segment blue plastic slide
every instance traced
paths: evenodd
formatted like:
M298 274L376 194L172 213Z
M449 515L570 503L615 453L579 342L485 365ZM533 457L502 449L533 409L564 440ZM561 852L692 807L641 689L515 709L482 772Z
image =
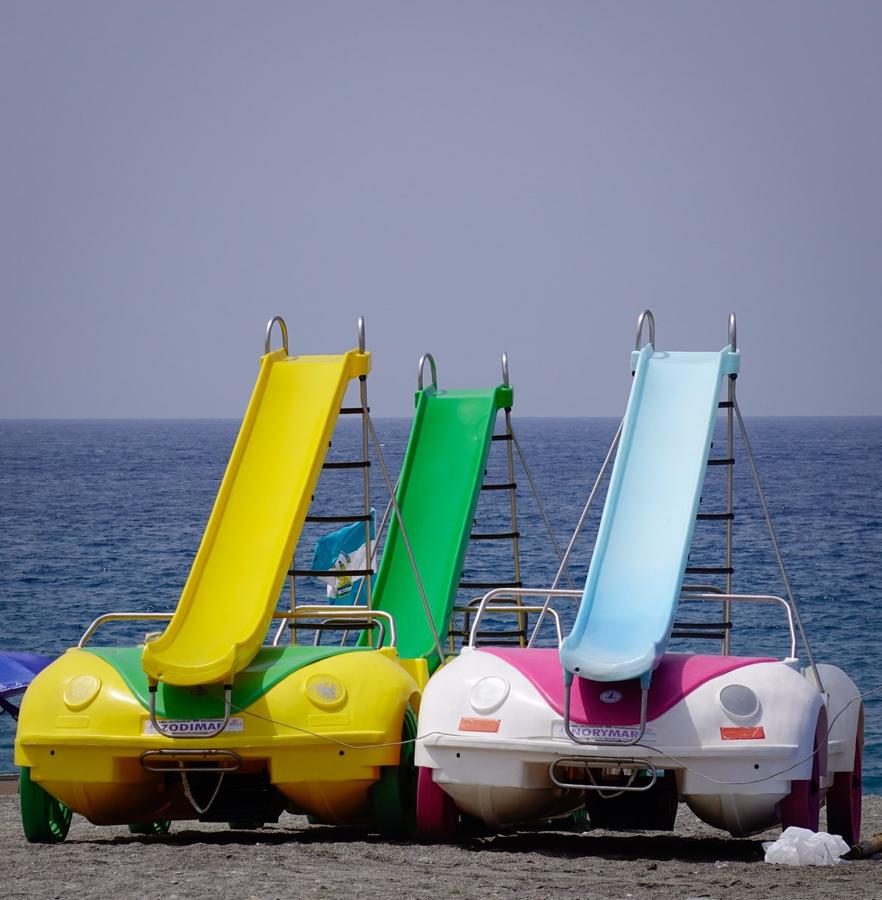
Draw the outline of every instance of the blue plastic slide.
M716 417L722 378L738 371L739 355L728 347L719 352L658 352L649 344L631 358L635 373L620 441L581 604L572 630L562 644L560 654L566 677L578 676L598 681L618 681L648 677L662 659L671 631L693 534Z

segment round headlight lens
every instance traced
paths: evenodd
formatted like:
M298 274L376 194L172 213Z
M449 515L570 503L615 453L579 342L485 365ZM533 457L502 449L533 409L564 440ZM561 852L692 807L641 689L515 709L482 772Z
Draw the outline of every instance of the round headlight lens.
M470 702L473 709L477 712L483 714L491 713L501 706L509 694L509 683L503 678L496 676L488 676L481 679L474 684L470 693Z
M719 701L724 711L730 716L737 719L747 719L753 717L759 710L759 700L755 692L747 686L739 684L731 684L720 690Z
M340 708L346 702L347 694L345 686L338 680L330 675L318 674L309 678L305 685L306 695L313 704L323 710L332 710Z
M63 693L63 701L68 708L73 711L78 711L83 709L96 698L101 688L101 680L96 676L89 674L83 674L74 677L66 683Z

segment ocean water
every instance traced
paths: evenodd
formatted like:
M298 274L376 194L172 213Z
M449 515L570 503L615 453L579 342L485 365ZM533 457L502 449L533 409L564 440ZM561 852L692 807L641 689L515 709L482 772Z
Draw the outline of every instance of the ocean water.
M8 421L0 422L0 648L57 655L75 643L93 618L108 611L169 611L174 608L202 533L239 424L233 421ZM882 424L880 418L748 419L747 424L784 557L816 659L842 666L865 692L881 685L879 625L882 607ZM515 427L559 542L565 547L618 423L611 419L515 419ZM735 591L782 594L783 588L745 456L736 439L735 494ZM529 586L547 586L557 570L557 560L522 471L518 473L522 579ZM783 614L769 607L736 607L731 645L734 653L786 655L788 644ZM361 501L361 474L326 470L316 494L315 512L355 512ZM866 697L865 791L882 793L882 692ZM511 544L473 543L464 568L466 580L512 579ZM723 565L725 529L720 523L700 522L691 553L692 565ZM393 479L399 469L409 429L406 419L385 419L375 423ZM484 492L477 511L478 531L509 530L507 493ZM577 585L584 581L601 507L598 502L574 551L570 574ZM329 458L354 458L360 445L360 429L350 420L339 426ZM719 512L724 498L725 468L709 468L701 509ZM143 637L145 626L124 625L103 630L101 643L135 643ZM12 769L13 722L0 715L0 772ZM496 442L488 465L491 480L506 480L505 443ZM371 469L374 504L381 512L387 500L378 465ZM300 542L300 559L310 556L318 531L309 525ZM321 599L325 588L301 578L300 596ZM677 648L714 652L718 643L680 641ZM721 418L715 451L723 455Z

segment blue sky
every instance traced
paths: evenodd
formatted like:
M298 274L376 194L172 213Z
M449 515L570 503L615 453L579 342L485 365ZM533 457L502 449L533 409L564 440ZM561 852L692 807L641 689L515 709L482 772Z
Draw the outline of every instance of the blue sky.
M882 5L862 2L633 3L405 2L400 3L46 2L0 1L0 322L0 417L239 417L253 385L266 319L279 312L288 319L293 352L337 352L354 344L356 315L364 314L374 361L370 402L379 415L410 415L418 355L434 352L442 386L480 386L498 381L499 353L508 351L521 415L617 415L624 409L636 315L646 305L656 312L659 349L720 348L729 311L737 312L743 361L739 389L743 410L753 414L881 414L875 352L882 330L882 91Z

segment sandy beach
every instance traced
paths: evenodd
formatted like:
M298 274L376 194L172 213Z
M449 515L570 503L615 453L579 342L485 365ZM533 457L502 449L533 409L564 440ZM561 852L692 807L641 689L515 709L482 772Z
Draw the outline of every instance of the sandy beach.
M6 898L114 897L127 896L172 900L210 895L241 900L293 897L478 897L493 896L599 898L813 898L882 896L882 861L871 859L830 867L789 867L764 864L761 843L777 836L777 831L747 839L732 839L703 825L681 805L675 832L631 834L594 830L580 832L515 832L497 836L464 838L453 846L429 846L385 840L372 835L308 824L303 817L284 816L278 825L251 832L232 832L227 826L175 824L170 835L160 838L131 836L124 827L96 827L76 816L66 843L52 846L28 845L21 834L16 796L0 796L0 837ZM864 798L864 836L882 831L882 797Z

